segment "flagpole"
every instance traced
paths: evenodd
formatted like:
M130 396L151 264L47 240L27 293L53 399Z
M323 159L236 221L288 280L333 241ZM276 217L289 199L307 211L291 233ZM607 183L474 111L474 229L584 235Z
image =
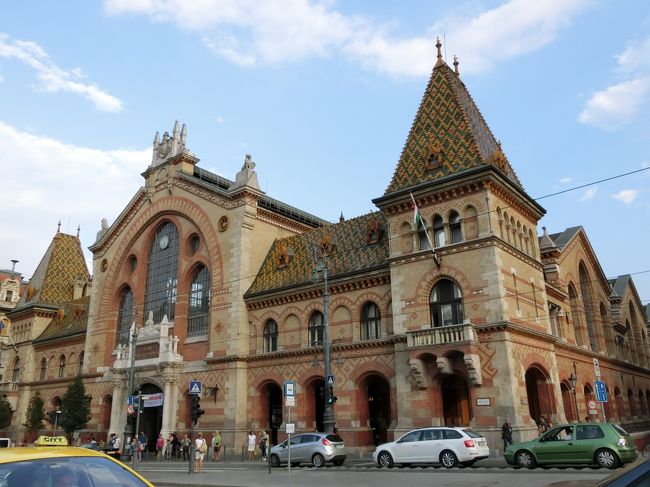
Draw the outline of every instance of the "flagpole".
M421 224L423 228L428 242L432 251L434 261L439 268L441 264L440 258L436 252L432 241L428 233L426 222L422 220L417 204L411 192L409 192L412 201L414 206L414 222L416 226L416 233L418 230L418 226Z

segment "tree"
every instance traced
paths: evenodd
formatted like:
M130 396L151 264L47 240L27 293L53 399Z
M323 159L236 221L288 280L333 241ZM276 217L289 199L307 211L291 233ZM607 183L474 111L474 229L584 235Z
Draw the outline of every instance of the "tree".
M26 421L23 425L29 433L34 433L43 428L43 421L45 417L44 403L38 391L31 397L26 414Z
M0 430L6 429L11 423L12 413L11 405L4 396L0 398Z
M62 413L59 421L61 426L69 436L76 431L85 427L90 419L90 408L91 396L86 395L84 385L80 375L77 376L66 391L62 399L61 409Z

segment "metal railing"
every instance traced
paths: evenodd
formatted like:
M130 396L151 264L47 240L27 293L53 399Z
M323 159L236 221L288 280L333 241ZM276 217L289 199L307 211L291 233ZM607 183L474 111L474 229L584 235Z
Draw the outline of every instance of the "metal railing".
M442 327L431 328L407 332L407 347L416 347L437 345L441 345L471 341L477 339L472 324L467 322L462 324Z

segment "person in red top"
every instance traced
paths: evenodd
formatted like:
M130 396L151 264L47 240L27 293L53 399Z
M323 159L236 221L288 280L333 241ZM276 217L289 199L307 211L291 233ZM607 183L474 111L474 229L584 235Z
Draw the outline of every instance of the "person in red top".
M160 461L165 448L165 441L162 434L159 434L159 436L156 441L156 450L157 460L159 460Z

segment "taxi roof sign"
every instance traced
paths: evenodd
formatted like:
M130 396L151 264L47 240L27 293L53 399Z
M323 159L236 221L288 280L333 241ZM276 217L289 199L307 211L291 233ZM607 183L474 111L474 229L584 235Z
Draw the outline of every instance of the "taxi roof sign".
M66 436L39 436L35 442L35 446L68 446L68 442Z

